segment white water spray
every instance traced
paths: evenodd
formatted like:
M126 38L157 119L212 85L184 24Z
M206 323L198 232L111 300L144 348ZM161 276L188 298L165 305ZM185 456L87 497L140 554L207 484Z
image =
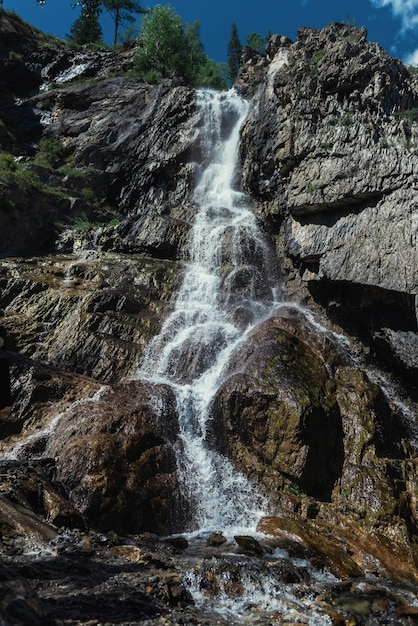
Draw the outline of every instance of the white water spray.
M176 392L180 429L180 443L178 453L178 466L183 490L193 510L194 519L188 530L228 529L235 532L240 528L253 529L261 515L266 513L264 500L253 488L245 477L236 472L228 460L211 448L207 441L207 426L211 416L211 403L222 381L222 373L233 351L246 336L255 323L271 311L273 300L272 286L269 282L272 260L270 252L258 227L247 196L242 192L237 181L238 150L241 126L246 116L248 105L236 92L220 93L204 90L198 92L198 105L202 119L200 138L201 162L198 166L200 176L195 191L197 213L189 244L189 259L174 310L148 348L138 374L140 378L170 385Z

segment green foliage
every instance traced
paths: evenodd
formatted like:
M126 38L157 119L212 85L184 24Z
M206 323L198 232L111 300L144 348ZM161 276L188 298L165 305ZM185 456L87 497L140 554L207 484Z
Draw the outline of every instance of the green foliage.
M254 50L260 53L263 53L264 51L266 41L260 34L253 32L246 36L246 45L253 49Z
M237 28L234 22L231 29L231 37L228 46L227 50L228 54L229 78L230 82L234 83L237 77L241 62L242 46L238 34Z
M143 19L135 57L135 68L148 82L159 83L162 78L170 76L173 72L179 74L191 84L197 86L224 86L219 69L216 64L205 55L199 35L199 22L183 25L182 20L169 5L156 5L153 9L149 10Z
M409 65L408 64L407 69L410 75L417 75L418 73L418 66L416 65Z
M36 157L35 161L42 165L46 165L47 167L56 168L66 159L68 152L58 139L44 137L40 140L39 151Z
M321 60L323 59L324 55L324 50L322 49L316 50L312 57L312 62L316 65L318 65Z
M418 107L415 108L407 109L406 109L397 113L396 116L399 120L405 120L410 124L418 122Z
M341 124L344 126L349 126L352 124L353 120L353 113L351 112L345 112L341 119Z
M143 79L146 83L156 85L161 83L163 76L156 70L150 69L152 70L146 71L143 75Z
M0 149L9 150L13 150L17 144L18 131L17 126L15 121L10 119L7 115L0 114Z
M313 195L315 191L321 188L321 184L319 183L310 183L312 182L308 183L306 190L306 193L309 195Z
M41 183L36 173L27 169L10 154L6 152L0 152L0 181L9 185L17 186L25 192L30 192L32 189L41 187Z
M213 60L206 57L199 66L198 69L195 81L195 85L203 86L214 89L221 90L225 89L227 84L227 79L224 77L226 73L224 65L215 63Z
M71 223L72 227L81 230L87 230L90 228L97 228L107 226L115 226L120 222L115 218L108 222L108 223L100 221L90 221L90 220L85 211L82 211L80 215L75 217L69 216L66 219Z
M114 28L113 45L116 45L117 41L119 40L121 27L127 28L131 27L135 19L133 15L135 13L140 14L145 12L140 3L136 0L103 0L103 4L106 10L108 11L112 18L114 23Z
M317 76L319 70L318 66L324 56L324 49L320 49L315 51L313 55L311 60L312 66L310 70L310 74L313 76Z
M98 42L102 40L102 30L99 22L100 6L100 2L93 1L83 3L81 13L79 17L75 21L71 27L70 34L66 36L70 41L76 44L81 45Z
M181 18L168 6L156 5L143 19L135 61L138 71L144 73L153 70L157 72L162 76L167 76L171 70L177 71L184 76L188 73L187 62L187 46L186 37Z
M90 227L91 225L90 221L88 217L84 211L78 216L74 217L70 217L70 216L67 218L71 223L73 227L82 230L84 230Z
M293 495L297 496L302 494L304 492L299 484L294 482L285 486L285 491Z

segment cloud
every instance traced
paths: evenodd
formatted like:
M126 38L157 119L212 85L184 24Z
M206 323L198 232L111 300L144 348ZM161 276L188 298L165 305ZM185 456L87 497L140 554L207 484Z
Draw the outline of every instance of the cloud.
M371 0L372 5L378 8L382 8L387 7L391 8L393 15L401 20L401 24L402 32L404 33L417 27L418 25L418 0Z
M418 49L417 49L413 52L408 54L403 61L405 65L412 65L417 66L418 64Z

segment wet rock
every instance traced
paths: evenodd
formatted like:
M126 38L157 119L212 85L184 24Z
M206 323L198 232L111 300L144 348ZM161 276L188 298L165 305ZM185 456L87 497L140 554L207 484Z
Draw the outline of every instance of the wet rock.
M237 535L233 537L237 543L244 552L247 553L262 556L264 553L263 547L261 545L254 537L241 535Z
M241 346L231 358L225 381L216 394L213 409L214 418L210 425L211 441L225 453L232 455L243 471L253 478L262 475L266 485L284 486L284 478L291 481L308 494L325 498L329 497L334 481L340 473L343 458L341 420L338 407L335 402L332 382L322 360L300 327L293 322L291 317L272 318L254 329L245 345Z
M178 499L177 470L173 448L177 433L177 420L173 393L171 388L133 381L107 389L97 401L69 409L65 420L60 421L47 444L47 454L56 457L59 470L59 479L66 484L71 502L85 515L92 525L104 531L113 530L124 532L134 529L138 532L144 530L176 530L181 521L178 513L182 501Z
M332 523L323 520L303 521L295 517L267 517L259 521L258 530L279 539L281 549L285 540L288 544L297 543L320 557L323 565L339 578L356 578L361 577L366 573L375 574L413 581L417 580L418 575L417 562L417 552L414 546L406 542L394 541L376 532L369 534L362 529L360 524L341 516L337 517L339 523Z
M179 607L184 606L188 604L194 604L191 595L184 588L181 581L181 577L174 575L170 575L165 578L165 584L167 592L168 600L170 606L175 606Z
M168 309L179 279L178 268L174 263L133 256L129 258L108 254L98 255L93 249L76 256L3 261L0 268L0 282L2 289L2 306L5 311L3 322L7 327L13 342L11 348L35 360L35 363L24 362L13 355L9 359L13 371L12 376L15 381L19 380L20 395L12 399L20 409L5 416L3 426L4 434L10 434L20 428L23 407L40 399L41 394L45 401L56 397L63 384L57 383L58 373L52 374L37 364L42 363L95 378L103 382L113 382L136 370L145 345L158 329ZM52 377L50 381L41 382L38 377L43 372Z
M166 540L166 543L171 546L177 550L184 550L188 548L189 547L189 543L185 537L171 537Z
M6 491L56 524L83 528L86 523L95 525L104 531L113 530L121 532L134 529L138 531L160 529L162 534L180 530L188 507L177 492L177 468L173 446L177 436L177 418L173 393L171 388L132 381L106 388L82 377L64 375L62 381L58 372L49 380L65 384L55 399L48 394L46 407L43 401L33 402L22 446L12 438L3 439L2 448L6 455L17 455L24 461L41 455L54 460L54 479L65 485L65 490L59 491L35 472L32 476L23 476L25 481L21 486L11 483ZM78 393L78 399L74 402L74 393Z
M78 510L70 504L64 495L65 491L64 486L56 480L57 469L53 460L48 459L29 462L17 461L1 461L1 512L3 532L4 537L11 534L28 538L35 537L38 541L49 540L57 534L57 527L63 526L85 528L86 524L85 520Z
M23 545L33 542L45 543L56 537L57 533L57 529L53 526L45 522L35 513L26 507L16 502L12 502L0 494L0 528L2 539L7 547L7 542L12 542L11 546L14 546L14 538L17 538L19 543Z
M45 615L38 596L31 588L25 579L21 576L12 568L1 564L0 569L0 618L4 623L13 626L40 626L45 623Z
M208 540L208 545L216 547L216 546L220 546L227 542L227 538L221 533L217 532L212 532L209 537Z

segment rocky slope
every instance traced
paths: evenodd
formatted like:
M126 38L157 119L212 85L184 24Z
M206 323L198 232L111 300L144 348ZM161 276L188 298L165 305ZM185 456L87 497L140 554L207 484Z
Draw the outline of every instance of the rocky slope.
M418 89L415 77L360 30L336 24L321 31L301 28L296 42L274 35L264 58L246 49L237 87L252 102L242 133L241 156L244 184L279 265L284 304L232 355L223 384L215 396L209 440L268 495L275 515L260 522L260 530L269 534L274 545L307 556L343 579L373 575L417 583L418 555L416 420L418 352L417 317L417 210L416 206ZM112 74L132 67L132 51L74 52L1 11L0 82L5 85L0 106L1 159L0 180L0 318L8 333L6 349L11 369L13 406L0 410L0 446L3 456L13 457L2 473L1 532L12 547L53 540L59 527L122 533L181 531L189 511L179 492L175 451L178 427L172 390L131 380L143 351L173 305L187 254L187 237L195 212L192 193L196 171L205 160L196 137L200 123L194 91L176 79L152 87L137 77ZM220 579L220 572L203 570L206 588ZM144 616L162 610L157 600ZM92 79L73 84L65 81L78 76ZM33 516L25 529L25 511ZM336 624L349 617L333 616Z

